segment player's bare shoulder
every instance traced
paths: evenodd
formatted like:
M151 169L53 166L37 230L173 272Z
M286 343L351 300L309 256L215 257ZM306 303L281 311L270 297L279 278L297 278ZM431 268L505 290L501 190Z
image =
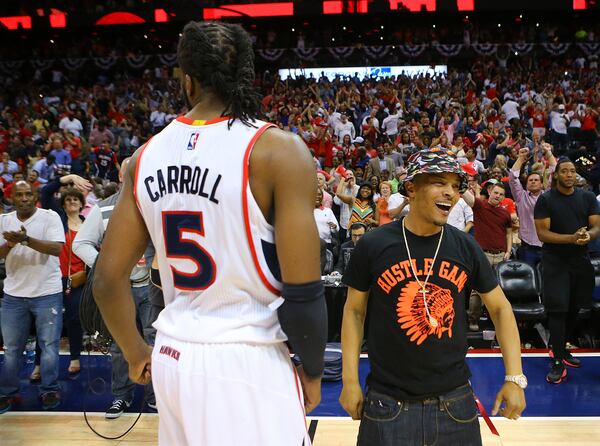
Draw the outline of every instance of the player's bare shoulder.
M300 168L308 164L314 171L314 165L308 148L301 138L294 134L275 127L271 127L262 134L257 141L250 160L251 164L256 163L260 165L266 164L267 169L282 168L282 165L295 165Z
M302 140L295 135L277 128L269 128L258 138L250 158L250 186L253 194L264 215L269 219L273 206L273 199L276 194L302 194L305 187L313 192L316 190L316 182L315 167L309 150Z

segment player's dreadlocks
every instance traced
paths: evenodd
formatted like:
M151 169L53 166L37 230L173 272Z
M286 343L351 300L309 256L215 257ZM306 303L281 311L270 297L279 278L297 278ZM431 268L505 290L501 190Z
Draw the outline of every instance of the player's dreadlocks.
M184 27L177 49L178 63L183 72L194 78L205 88L211 89L216 95L224 101L225 107L221 116L230 116L229 127L236 118L243 123L250 126L252 121L257 118L260 112L260 95L252 88L255 77L254 66L254 55L250 38L244 29L240 25L215 22L190 22Z

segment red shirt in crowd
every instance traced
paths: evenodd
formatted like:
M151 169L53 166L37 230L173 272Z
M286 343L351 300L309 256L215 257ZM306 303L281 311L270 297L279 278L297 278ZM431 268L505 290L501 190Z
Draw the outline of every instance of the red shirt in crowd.
M507 246L506 233L506 229L512 227L512 221L509 212L501 206L493 207L489 204L487 200L476 198L473 208L475 229L475 239L484 251L501 252L506 252Z
M73 241L77 234L77 231L69 229L65 237L65 242L59 256L60 267L61 271L62 277L69 277L69 253L71 253L70 259L71 265L70 270L70 274L72 275L77 272L85 270L85 265L83 261L78 257L72 253L72 245Z

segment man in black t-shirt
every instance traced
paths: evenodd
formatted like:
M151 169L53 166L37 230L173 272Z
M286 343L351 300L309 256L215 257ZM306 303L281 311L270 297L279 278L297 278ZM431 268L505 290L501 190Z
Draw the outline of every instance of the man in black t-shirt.
M349 288L342 326L343 386L340 402L353 419L361 419L357 445L435 444L440 445L481 445L481 438L474 399L469 383L470 372L465 360L467 349L465 299L467 284L479 291L495 324L506 365L506 382L498 394L492 412L517 420L525 406L524 389L527 380L522 373L519 336L512 309L498 285L490 265L481 249L471 237L446 223L450 211L466 188L467 178L457 162L444 151L434 149L418 152L410 157L407 177L400 187L400 192L410 198L411 206L407 217L369 232L357 243L343 279ZM369 356L371 371L367 379L369 389L365 402L358 378L358 363L367 303L369 307Z
M534 216L537 235L542 243L543 290L544 304L548 313L550 336L552 367L545 379L550 383L559 384L568 376L565 366L580 367L580 360L565 350L566 341L573 332L579 310L590 307L594 285L594 271L588 254L587 245L589 241L597 238L600 233L600 212L596 198L593 193L575 188L576 176L576 168L573 162L565 158L558 162L555 172L555 187L541 195L537 201L534 210Z

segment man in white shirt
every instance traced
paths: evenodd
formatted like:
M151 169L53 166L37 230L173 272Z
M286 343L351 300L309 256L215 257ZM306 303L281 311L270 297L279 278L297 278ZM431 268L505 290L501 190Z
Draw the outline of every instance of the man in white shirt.
M41 370L42 380L39 389L44 410L57 408L60 401L58 378L59 372L59 346L62 327L63 289L58 257L65 243L65 234L60 217L52 210L38 209L35 204L38 198L26 181L19 181L13 186L12 195L15 211L0 216L0 258L6 258L6 278L4 282L4 296L1 311L2 333L5 345L4 362L0 375L0 414L6 412L18 401L22 357L31 322L35 323L37 330L37 339L41 349Z
M513 100L512 96L509 96L505 102L502 106L502 111L506 114L506 118L509 123L513 124L512 119L517 121L520 119L519 108L519 104Z
M165 126L166 118L166 114L162 105L158 109L153 111L150 115L150 121L152 126L153 132L160 131Z
M402 116L400 111L397 108L393 113L389 114L386 118L384 118L381 125L381 129L384 134L393 142L398 132L398 121Z
M348 121L348 118L346 114L341 114L339 123L336 124L334 130L334 134L337 136L339 141L343 141L344 136L348 134L352 138L350 139L354 141L356 132L354 125Z
M467 205L463 198L460 198L454 206L450 212L447 222L449 224L464 232L468 233L473 226L473 212L471 207Z
M340 233L340 242L343 243L347 239L348 235L347 230L352 210L351 206L341 201L339 197L335 196L334 199L334 203L340 206L340 216L339 223L341 228L343 229ZM344 194L354 196L358 193L359 187L356 182L353 170L346 170L345 187Z
M339 230L339 225L333 212L330 208L325 207L322 203L323 199L323 191L318 187L316 195L316 200L315 204L314 215L320 239L322 239L326 244L331 245L332 241L332 235L337 233Z
M75 137L79 137L81 132L83 131L83 127L79 119L75 118L73 112L69 111L66 116L61 119L59 123L59 128L64 132L71 131Z
M378 118L377 120L376 115L378 110L378 106L374 106L371 110L369 114L365 116L364 117L361 123L361 134L362 132L362 126L364 126L369 118L372 118L372 122L373 126L377 129L380 128L380 124Z
M391 218L397 220L401 217L407 215L410 208L408 199L398 192L391 195L388 201L388 211Z
M556 153L560 155L562 153L567 150L569 141L567 128L569 123L569 118L565 111L565 104L559 104L556 109L550 112L550 119L551 133Z

